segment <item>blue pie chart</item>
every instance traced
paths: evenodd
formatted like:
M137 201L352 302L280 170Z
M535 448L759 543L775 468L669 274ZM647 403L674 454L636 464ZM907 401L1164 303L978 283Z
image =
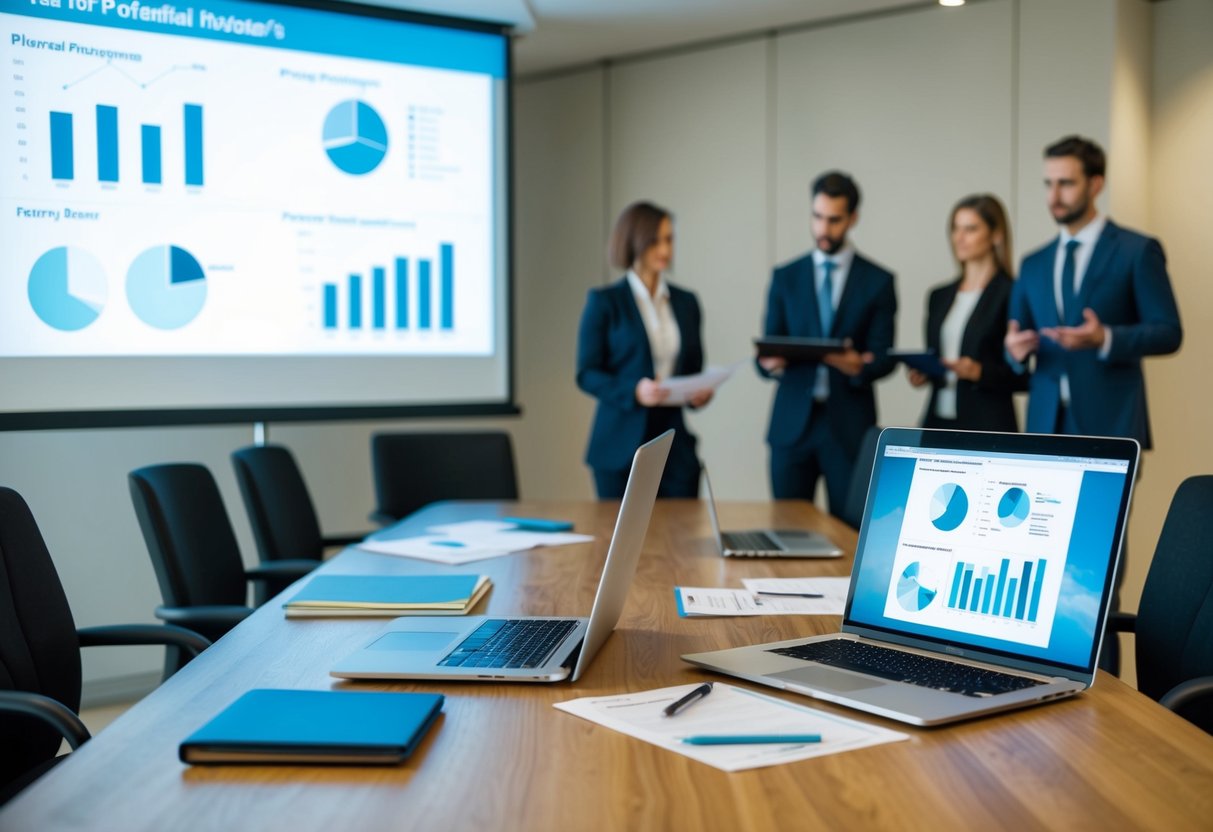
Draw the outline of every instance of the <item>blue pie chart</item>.
M90 253L74 247L56 247L42 254L31 268L27 290L32 309L42 321L52 328L63 331L78 331L94 322L104 307L108 293L106 276L98 261Z
M1021 524L1028 516L1030 508L1030 497L1024 489L1017 487L1013 487L1006 491L1000 500L997 510L999 521L1003 527L1013 528Z
M945 483L936 490L931 499L930 516L932 524L941 531L951 531L960 526L966 516L969 503L966 493L957 483Z
M920 563L914 562L905 569L899 578L896 590L898 601L903 608L911 612L917 612L927 607L936 596L937 591L922 586L919 581L920 573Z
M188 251L176 246L164 245L147 249L134 260L127 273L126 291L131 308L140 319L151 326L165 330L179 329L194 320L204 306L207 294L207 284L202 266Z
M372 171L379 166L387 152L388 138L386 126L377 111L365 102L355 99L349 99L334 106L327 115L323 127L323 146L332 163L339 169L351 175L363 175Z

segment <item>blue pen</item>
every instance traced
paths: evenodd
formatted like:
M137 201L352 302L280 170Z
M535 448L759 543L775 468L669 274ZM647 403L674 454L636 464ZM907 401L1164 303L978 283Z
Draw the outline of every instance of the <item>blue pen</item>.
M821 742L820 734L782 734L778 735L699 735L682 738L683 743L693 745L729 745L752 744L800 744Z

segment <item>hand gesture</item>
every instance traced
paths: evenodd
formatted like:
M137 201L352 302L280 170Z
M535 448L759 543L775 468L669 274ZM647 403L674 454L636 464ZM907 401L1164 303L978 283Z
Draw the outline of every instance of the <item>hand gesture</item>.
M870 352L860 353L853 348L851 340L847 338L844 342L846 349L841 352L827 354L822 360L826 365L834 368L846 375L852 377L857 375L863 370L864 366L874 360L874 354Z
M635 390L635 398L642 406L649 407L660 405L669 395L669 391L654 379L644 378L637 383Z
M946 360L940 361L944 366L955 373L958 378L973 382L979 381L981 377L982 369L981 363L969 357L961 357L953 361Z
M1041 335L1048 337L1066 350L1078 350L1097 349L1103 346L1105 338L1105 330L1096 313L1090 308L1085 308L1083 312L1084 322L1077 326L1071 327L1065 326L1041 329Z
M1022 364L1030 355L1039 349L1039 334L1034 330L1021 330L1018 321L1012 319L1009 323L1007 335L1004 340L1004 345L1007 351L1014 360Z

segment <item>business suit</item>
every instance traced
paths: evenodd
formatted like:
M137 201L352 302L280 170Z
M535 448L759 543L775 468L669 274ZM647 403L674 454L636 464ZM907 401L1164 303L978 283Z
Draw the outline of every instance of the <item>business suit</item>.
M1106 359L1095 349L1069 351L1042 335L1030 379L1027 431L1042 433L1060 432L1137 438L1144 448L1153 447L1141 361L1144 356L1174 353L1182 342L1182 328L1161 245L1156 240L1108 222L1097 239L1078 291L1076 309L1091 308L1111 333L1112 343ZM1009 314L1022 331L1076 324L1081 320L1061 321L1054 289L1054 276L1059 239L1024 258L1019 279L1012 290ZM1069 378L1070 402L1063 414L1060 381L1063 374Z
M959 354L981 363L981 377L976 381L956 379L956 418L945 421L936 416L936 403L943 380L934 380L923 420L924 427L949 427L967 430L1016 432L1019 428L1013 402L1013 391L1027 389L1022 379L1006 362L1003 343L1010 297L1014 282L1007 274L1000 272L993 276L984 288L963 330ZM925 337L927 348L941 354L941 328L956 299L961 283L960 278L932 290L928 298Z
M828 332L823 332L817 297L815 264L811 254L774 269L768 295L764 332L768 335L849 339L859 353L872 352L876 358L853 377L828 367L828 397L819 403L814 397L819 362L790 363L777 375L758 368L761 374L778 382L766 439L770 447L772 491L776 498L796 497L811 498L819 472L825 476L830 507L838 508L844 504L849 481L864 433L877 422L873 382L889 374L896 364L886 354L893 344L897 302L893 274L855 253Z
M585 459L599 482L600 498L622 494L603 494L603 482L624 483L636 448L671 427L676 431L658 496L697 496L700 464L695 452L696 439L686 428L681 407L645 407L636 400L635 389L641 378L655 378L654 363L647 332L627 278L589 292L579 328L576 378L578 387L598 400ZM674 371L675 375L697 374L703 368L700 307L694 293L668 284L670 308L679 330L681 344Z

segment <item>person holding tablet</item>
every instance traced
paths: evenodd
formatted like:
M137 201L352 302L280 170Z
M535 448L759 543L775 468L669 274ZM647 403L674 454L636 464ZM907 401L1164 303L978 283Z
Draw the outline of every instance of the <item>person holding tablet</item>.
M598 400L585 459L592 470L599 499L617 499L623 496L633 455L639 446L673 427L676 432L659 490L658 497L697 497L701 464L696 454L696 438L686 429L682 406L664 405L670 392L661 385L662 379L701 372L704 363L700 306L694 293L666 282L664 275L673 258L673 222L669 211L644 201L631 204L618 217L609 241L608 253L611 266L627 272L619 281L590 290L579 327L576 376L578 387ZM701 407L711 401L713 390L705 389L688 396L689 407Z
M1018 432L1018 423L1013 404L1013 393L1027 387L1005 360L1003 340L1013 280L1011 274L1011 234L1004 207L995 196L980 193L960 200L951 212L949 231L953 254L962 271L959 277L930 291L925 326L926 346L937 354L947 371L944 376L930 377L916 369L908 368L909 382L916 387L930 386L931 393L922 422L923 427Z

